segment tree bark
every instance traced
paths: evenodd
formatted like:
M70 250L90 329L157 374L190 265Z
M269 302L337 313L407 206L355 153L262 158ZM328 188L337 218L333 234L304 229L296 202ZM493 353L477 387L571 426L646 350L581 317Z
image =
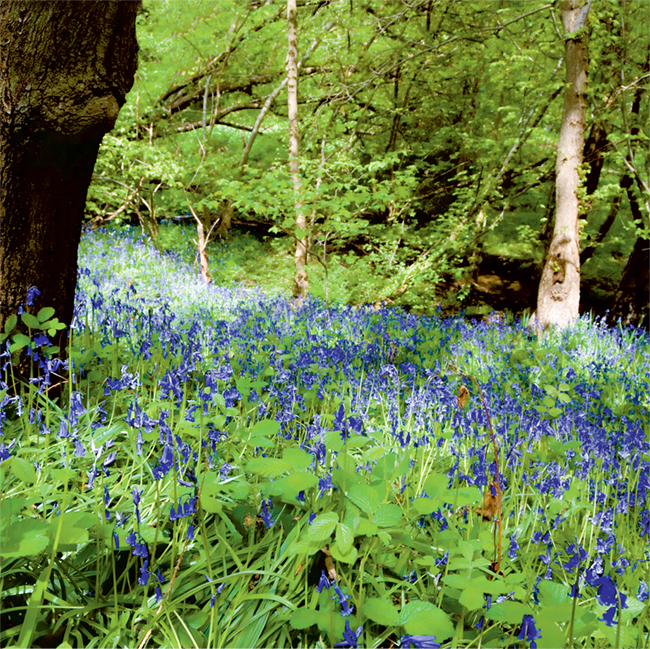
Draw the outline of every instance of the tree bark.
M289 134L289 156L290 172L295 195L296 228L297 232L295 254L295 271L293 294L295 298L302 299L308 295L309 284L306 268L308 251L307 218L301 200L302 185L299 170L299 133L298 110L298 52L297 11L296 0L287 0L288 42L287 71Z
M613 323L620 319L625 326L630 325L641 326L650 331L650 241L646 238L638 237L624 269L622 277L616 292L613 305L608 315L608 320ZM633 183L629 182L626 188L633 219L637 223L642 223L643 219L640 206L632 188Z
M99 146L104 134L111 130L134 80L138 50L134 25L140 1L73 2L6 0L0 4L0 217L0 325L25 302L28 287L35 286L42 292L33 304L36 310L43 306L53 306L60 321L71 324L77 275L77 252L86 197Z
M566 86L563 118L557 150L556 171L556 209L553 235L544 266L538 292L536 323L541 330L553 325L563 327L574 321L578 316L580 292L580 266L578 220L580 208L578 194L580 183L579 169L582 162L585 132L585 98L588 66L586 24L591 0L565 0L562 4L562 16L566 34L565 41Z

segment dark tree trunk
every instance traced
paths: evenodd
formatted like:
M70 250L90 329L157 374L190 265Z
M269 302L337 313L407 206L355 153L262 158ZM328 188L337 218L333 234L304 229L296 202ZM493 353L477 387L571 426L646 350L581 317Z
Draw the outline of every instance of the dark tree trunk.
M77 252L87 191L103 134L111 130L134 80L138 50L134 26L140 0L116 0L75 2L4 0L0 6L0 325L25 302L28 287L35 285L42 293L34 302L34 309L52 305L59 320L67 324L72 320L77 274Z
M650 331L650 240L638 237L628 260L614 298L614 303L609 315L610 322L614 323L620 318L624 325L631 325L642 326ZM642 212L630 183L626 187L633 218L637 223L642 223Z

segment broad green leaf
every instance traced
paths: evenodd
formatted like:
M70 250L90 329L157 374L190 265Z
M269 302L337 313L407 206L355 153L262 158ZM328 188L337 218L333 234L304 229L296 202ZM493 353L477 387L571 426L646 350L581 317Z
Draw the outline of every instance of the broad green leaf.
M344 441L343 441L339 432L337 431L327 431L324 436L324 441L327 449L337 453L340 452L344 445Z
M55 311L54 307L42 307L37 314L37 318L40 323L42 323L50 319L54 315Z
M398 505L392 504L380 504L373 516L374 523L380 528L391 527L397 526L402 517L402 510Z
M388 598L370 598L365 600L361 608L361 612L373 621L384 626L397 626L399 623L399 613L392 603Z
M11 472L19 481L31 484L35 483L37 479L36 471L33 465L24 458L12 457L11 460Z
M34 519L27 519L13 522L12 524L3 529L0 533L0 555L6 558L17 557L29 557L34 556L45 550L49 542L50 536L50 526L48 522Z
M415 498L411 504L419 515L428 515L435 511L439 510L439 505L436 505L436 500L429 498L423 498Z
M528 614L532 615L534 614L530 606L519 602L505 601L505 602L494 604L490 609L485 612L486 618L499 622L505 622L511 624L520 624L524 615Z
M463 590L458 600L460 603L471 611L482 608L485 603L485 598L482 590L471 587Z
M363 535L370 536L377 534L378 527L372 522L365 518L361 517L355 531L356 535L359 536Z
M319 619L319 613L313 609L305 607L300 607L292 612L290 620L291 627L294 629L300 630L308 628L313 625L317 624Z
M15 334L12 338L13 342L10 347L10 352L13 353L22 349L28 345L32 341L29 337L23 334Z
M481 500L481 490L477 487L472 486L470 487L462 487L457 490L458 494L456 499L456 490L453 489L448 491L448 497L446 501L453 504L458 507L462 507L477 502Z
M18 319L17 315L15 314L11 314L6 320L4 324L4 329L5 333L9 334L15 327L17 323Z
M424 490L431 499L434 499L447 492L447 486L449 482L449 478L444 474L439 474L431 473L426 479L423 486Z
M275 448L275 442L264 437L253 437L244 441L247 446L255 448L257 447L264 448Z
M200 502L203 510L208 513L220 513L223 509L223 503L212 497L202 494Z
M254 436L260 436L277 435L280 429L280 423L273 420L267 420L269 419L259 421L253 425L250 429L250 434Z
M313 474L307 471L300 471L291 474L282 479L282 483L287 485L291 489L297 492L301 491L305 491L317 485L318 483L318 478Z
M330 546L330 551L333 558L337 561L348 564L353 564L357 561L358 557L358 552L356 547L352 546L345 552L343 552L336 542Z
M62 513L64 518L62 523L59 541L61 545L75 545L87 542L89 538L89 530L93 528L98 522L97 515L80 512ZM51 529L51 537L55 537L59 523L59 517L55 517L50 521Z
M293 465L285 459L256 457L250 460L246 466L246 471L257 474L267 478L276 478L289 471L293 468Z
M453 573L455 574L448 574L442 579L447 586L461 590L470 587L470 579L469 577Z
M312 463L314 459L313 455L299 448L293 447L288 447L283 454L283 460L291 465L293 471L302 471L308 468Z
M22 313L21 318L22 322L28 327L32 329L39 329L41 324L37 318L33 315L29 313Z
M289 556L302 555L306 555L310 556L319 552L322 546L322 542L318 541L304 539L299 541L294 542L289 545L288 552Z
M307 534L309 540L322 542L329 539L338 522L338 515L334 512L328 512L328 513L317 516L309 528L308 535Z
M352 546L354 538L354 530L346 524L342 523L337 523L336 528L335 540L338 547L343 554L347 553Z
M364 512L370 516L372 516L377 509L380 503L379 496L376 491L367 485L366 484L352 484L346 496Z
M416 600L407 603L400 612L399 621L409 635L435 635L437 641L442 643L445 640L453 636L454 628L447 614L439 608L428 602Z

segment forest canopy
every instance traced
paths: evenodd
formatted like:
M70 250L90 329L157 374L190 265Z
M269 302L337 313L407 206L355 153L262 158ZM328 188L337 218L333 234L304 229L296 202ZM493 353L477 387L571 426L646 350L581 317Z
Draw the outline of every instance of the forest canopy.
M104 139L89 194L87 213L94 226L116 219L137 219L155 240L159 219L185 215L203 229L209 254L209 238L225 237L232 227L248 229L286 250L306 236L310 266L353 266L361 280L350 301L395 303L426 312L441 305L456 308L484 303L531 311L553 228L555 208L555 164L563 110L565 36L559 3L505 1L458 2L454 0L372 1L301 1L297 2L301 196L297 200L289 169L287 98L287 3L184 0L145 1L137 23L141 58L135 84L119 117L118 129ZM638 255L631 262L646 259L649 218L647 135L648 16L643 2L607 0L591 5L588 24L588 62L579 228L583 310L612 308L637 240ZM306 226L296 228L297 203L306 217Z

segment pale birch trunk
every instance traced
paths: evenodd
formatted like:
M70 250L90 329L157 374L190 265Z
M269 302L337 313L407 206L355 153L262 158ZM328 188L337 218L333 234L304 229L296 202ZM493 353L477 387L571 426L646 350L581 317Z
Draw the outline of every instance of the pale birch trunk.
M585 131L585 99L588 63L587 50L587 33L577 31L586 26L591 0L564 0L561 7L565 34L566 87L563 117L557 150L556 171L556 210L553 236L546 258L538 292L536 324L542 330L552 325L563 327L573 322L578 316L580 292L580 261L578 220L579 216L579 204L578 191L580 183L579 169L582 162Z
M308 227L307 220L300 197L302 188L299 172L299 135L298 112L298 46L297 23L297 9L296 0L287 0L288 41L287 70L289 134L289 156L290 170L295 196L296 229L299 233L296 240L295 257L295 273L293 291L294 297L301 299L307 297L309 286L307 272L308 237L306 233Z

